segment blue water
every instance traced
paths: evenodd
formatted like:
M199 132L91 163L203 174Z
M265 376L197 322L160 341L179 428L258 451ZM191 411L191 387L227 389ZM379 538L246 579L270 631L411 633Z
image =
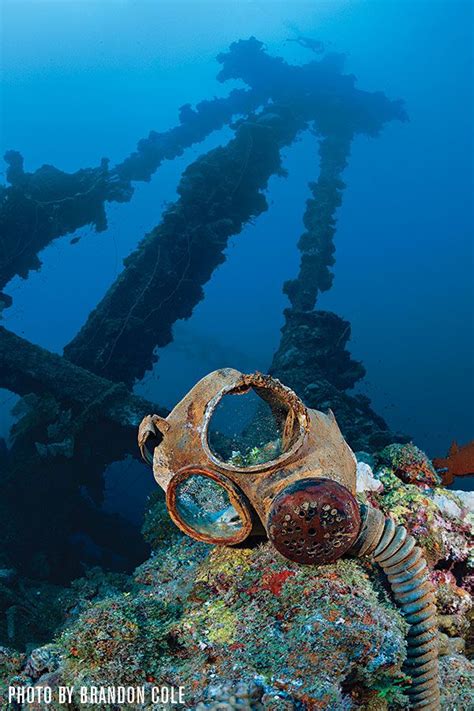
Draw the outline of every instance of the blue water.
M406 100L409 123L391 122L377 139L356 137L344 177L347 187L339 213L334 287L319 298L318 307L332 310L352 322L351 353L367 367L367 376L358 389L372 397L373 405L393 429L405 431L432 456L443 456L453 438L462 443L474 438L474 314L472 130L472 4L453 0L292 2L98 0L66 1L3 0L1 150L16 149L24 155L26 171L48 163L68 172L98 164L104 155L114 163L129 155L140 137L175 126L180 105L227 94L238 82L221 84L215 78L219 67L214 58L233 41L253 35L265 43L269 52L296 63L308 62L315 56L290 40L300 34L320 40L330 49L347 53L347 70L357 76L359 88ZM284 280L295 277L299 262L297 247L309 181L318 177L317 140L308 134L284 152L289 178L271 178L268 191L270 210L230 241L226 262L215 272L190 320L175 324L174 342L160 353L160 361L135 390L170 408L209 369L229 365L245 370L267 369L278 343L286 299L281 290ZM163 164L149 184L137 184L132 203L108 206L109 229L102 234L84 228L79 243L70 245L72 234L57 240L40 254L44 266L24 280L15 277L6 290L15 301L4 314L4 326L51 350L61 352L122 269L122 259L133 250L141 236L159 222L164 203L174 199L181 170L203 152L228 140L232 131L224 128L174 161ZM15 395L0 392L0 435L7 435Z

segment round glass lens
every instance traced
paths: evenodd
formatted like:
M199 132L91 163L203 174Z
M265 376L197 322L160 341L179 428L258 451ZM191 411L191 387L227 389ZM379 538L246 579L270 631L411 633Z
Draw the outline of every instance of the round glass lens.
M283 452L285 448L283 443L282 430L287 412L280 411L280 421L277 420L269 404L258 395L253 389L244 394L227 393L218 403L212 415L208 428L208 441L211 451L220 461L241 468L263 464L277 459Z
M206 476L199 474L192 474L177 485L175 502L177 514L186 525L198 533L213 538L232 539L242 530L242 521L235 507L231 504L228 492L221 484Z

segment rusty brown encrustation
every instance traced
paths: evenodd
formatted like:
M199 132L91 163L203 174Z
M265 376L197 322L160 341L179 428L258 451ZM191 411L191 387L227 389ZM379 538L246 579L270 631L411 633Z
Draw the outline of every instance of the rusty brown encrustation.
M275 504L280 494L291 504L291 485L304 481L306 485L297 496L299 504L318 513L317 542L311 529L303 548L312 551L306 562L327 562L341 556L353 543L359 532L360 518L354 496L356 485L356 463L354 455L342 435L331 411L327 414L306 408L294 392L272 377L260 373L244 374L229 367L211 373L198 382L165 419L155 415L145 417L139 429L139 445L145 459L152 464L156 481L166 492L169 513L179 527L193 537L206 542L232 544L240 543L251 534L266 532L280 551L285 548L285 526L280 529ZM249 466L241 466L221 460L211 449L208 439L209 424L216 407L226 394L246 394L252 388L270 407L282 433L282 454L271 461ZM231 538L219 539L193 529L179 516L176 506L176 486L194 472L211 478L225 487L231 503L241 518L241 526ZM299 561L299 540L294 550L286 549L285 556ZM326 520L328 500L331 522L330 529ZM269 518L273 518L273 529L269 528ZM157 432L163 436L160 444ZM320 546L313 552L315 542Z

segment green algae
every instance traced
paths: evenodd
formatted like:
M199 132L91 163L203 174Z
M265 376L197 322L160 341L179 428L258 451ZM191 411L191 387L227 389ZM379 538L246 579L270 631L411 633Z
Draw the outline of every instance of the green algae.
M233 643L236 637L237 623L237 616L228 608L223 600L219 599L215 601L208 600L202 607L195 609L186 616L186 620L183 624L184 628L191 630L198 628L206 629L205 639L209 644L222 645L228 645Z
M278 438L262 446L254 446L243 452L240 450L233 450L231 455L227 462L228 463L240 467L246 467L264 463L271 461L279 457L282 453L282 442L280 438Z

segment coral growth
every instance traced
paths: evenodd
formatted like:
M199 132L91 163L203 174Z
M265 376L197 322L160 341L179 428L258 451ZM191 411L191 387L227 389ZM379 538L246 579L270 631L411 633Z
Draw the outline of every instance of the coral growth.
M58 638L55 650L61 657L61 682L78 685L148 684L152 678L176 685L184 684L187 690L187 708L210 703L217 685L224 685L233 679L238 686L246 685L260 698L274 699L276 709L280 700L291 708L298 704L305 708L350 708L350 694L345 688L346 680L353 677L366 692L375 696L379 688L403 681L400 669L404 654L405 625L378 581L372 584L366 571L355 561L344 561L322 568L306 568L284 561L268 543L252 550L215 549L180 538L166 552L152 558L137 571L134 591L104 600L89 608ZM22 673L28 675L30 660Z
M129 589L131 582L128 575L113 573L105 573L98 567L88 570L84 577L77 579L67 589L47 582L39 582L23 578L15 572L5 580L0 569L0 604L7 611L0 619L0 644L10 645L19 648L31 648L49 641L53 633L76 620L84 608L88 607L91 603Z
M422 547L431 566L438 566L444 569L457 569L468 563L472 537L472 517L460 498L461 492L452 492L448 490L423 488L413 484L404 484L390 467L384 467L376 472L376 476L383 484L383 493L371 492L369 496L371 503L381 508L386 515L390 515L396 522L404 525ZM446 508L444 504L445 499L450 501L456 506Z
M404 482L410 484L425 485L430 487L435 486L440 483L440 478L437 474L429 458L417 447L412 443L405 444L392 444L387 446L380 452L379 459L381 463L389 465L393 469L395 474L401 478Z

